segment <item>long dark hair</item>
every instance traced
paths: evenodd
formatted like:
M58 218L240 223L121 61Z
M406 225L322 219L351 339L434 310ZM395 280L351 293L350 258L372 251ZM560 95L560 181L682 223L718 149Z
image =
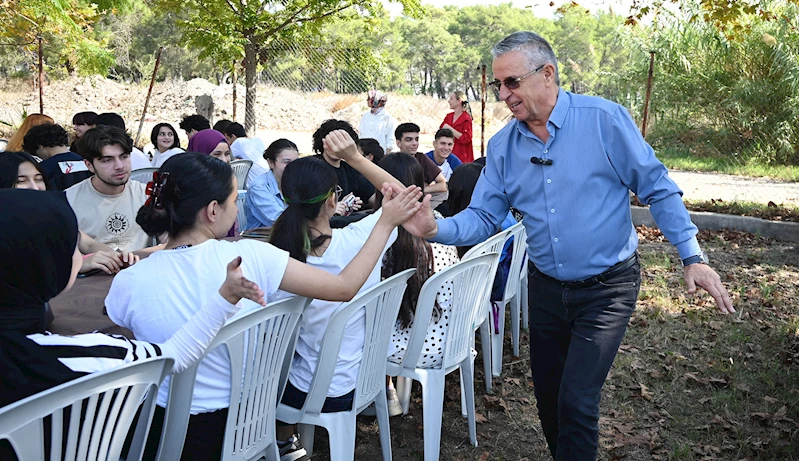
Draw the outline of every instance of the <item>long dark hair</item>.
M398 317L402 326L407 328L412 322L421 287L434 272L434 259L431 245L423 239L414 236L399 226L397 239L387 251L384 258L382 275L385 279L409 268L416 268L416 273L408 280L408 286L403 297ZM405 185L415 185L421 188L425 185L421 166L414 156L401 152L387 155L380 160L379 166ZM382 194L378 190L377 203L382 203Z
M198 212L214 200L221 204L225 203L233 192L233 171L228 164L210 156L199 153L188 152L184 154L171 157L161 166L159 173L168 173L169 176L159 196L159 202L153 200L141 207L135 220L149 236L159 236L165 233L173 237L193 227L196 223Z
M322 245L331 236L324 234L313 237L309 223L318 217L327 199L335 193L338 180L335 170L328 164L322 160L312 157L306 157L297 160L287 165L283 173L281 189L287 207L274 223L270 238L270 243L277 247L289 252L291 257L300 261L305 262L310 251Z
M151 141L156 150L158 150L157 140L160 128L165 127L172 131L173 135L173 144L168 148L171 149L176 147L180 147L180 143L177 132L171 124L167 123L157 123L151 132Z
M475 162L470 162L458 166L453 172L448 183L449 193L447 203L450 217L466 209L469 205L476 185L484 166ZM472 246L457 246L458 253L461 258Z
M29 154L24 152L2 152L0 155L0 189L15 188L19 177L19 166L26 162L31 162L38 172L42 175L42 172L37 161Z
M284 138L280 138L271 143L266 149L263 154L263 158L267 160L271 160L272 162L276 162L278 157L283 151L288 149L297 151L298 149L296 144L289 140Z

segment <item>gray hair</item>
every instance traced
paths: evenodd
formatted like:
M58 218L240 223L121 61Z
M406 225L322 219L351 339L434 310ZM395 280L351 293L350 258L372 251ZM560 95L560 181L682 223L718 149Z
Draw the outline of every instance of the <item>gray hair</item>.
M516 51L522 52L526 57L531 69L546 63L552 64L555 69L555 83L560 87L560 83L557 59L553 50L549 42L539 35L533 32L525 31L520 31L512 34L506 37L499 42L492 48L491 53L495 59L509 52Z

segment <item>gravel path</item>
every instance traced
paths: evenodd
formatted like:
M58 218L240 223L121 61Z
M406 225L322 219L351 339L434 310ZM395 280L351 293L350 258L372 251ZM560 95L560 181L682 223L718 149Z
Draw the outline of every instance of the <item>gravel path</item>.
M733 201L746 201L767 204L770 200L779 205L788 205L799 206L799 182L787 182L768 179L737 176L712 173L702 173L671 170L669 175L683 191L685 199L696 200L703 200L720 199L726 202Z

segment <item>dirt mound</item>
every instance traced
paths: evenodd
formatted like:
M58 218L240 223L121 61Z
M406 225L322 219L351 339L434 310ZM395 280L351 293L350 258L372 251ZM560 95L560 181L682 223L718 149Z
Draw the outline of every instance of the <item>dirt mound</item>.
M257 88L256 114L259 130L311 132L325 120L332 118L344 119L357 127L366 109L366 94L343 95L326 92L301 92L259 84ZM72 114L89 110L97 112L117 112L125 118L129 132L136 136L148 88L146 84L127 84L97 76L89 77L76 77L53 82L44 88L44 112L66 127L70 127ZM198 95L209 94L214 98L214 121L232 117L232 98L233 88L231 84L216 85L199 77L188 81L172 81L158 82L154 86L139 144L147 144L151 128L158 122L171 123L176 128L182 117L195 112L194 100ZM412 121L420 126L423 133L433 134L449 110L446 101L428 96L410 96L389 94L387 109L399 122ZM21 122L23 111L38 112L38 93L28 80L0 83L0 121L16 126ZM500 102L500 108L487 110L492 133L504 124L502 119L508 112ZM245 114L245 87L237 85L237 121L243 122ZM0 122L0 135L10 136L12 129Z

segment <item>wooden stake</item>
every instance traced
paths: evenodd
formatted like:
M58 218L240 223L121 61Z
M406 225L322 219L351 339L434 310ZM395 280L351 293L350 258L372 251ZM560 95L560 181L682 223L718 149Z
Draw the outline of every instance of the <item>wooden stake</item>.
M486 155L485 150L485 129L486 121L485 123L486 101L487 86L486 73L486 66L484 63L481 67L482 71L481 90L481 155L484 156Z
M650 61L647 84L645 100L645 104L643 113L643 117L641 131L643 137L647 136L646 135L647 126L649 111L649 107L652 87L653 85L653 70L655 54L655 51L650 51Z
M160 62L163 47L159 47L157 54L156 60L149 87L144 106L139 126L135 140L133 145L138 145L138 141L142 130L145 119L150 98L157 72Z
M39 96L39 113L44 115L43 104L43 80L44 76L43 67L43 57L42 38L38 36L38 74Z

